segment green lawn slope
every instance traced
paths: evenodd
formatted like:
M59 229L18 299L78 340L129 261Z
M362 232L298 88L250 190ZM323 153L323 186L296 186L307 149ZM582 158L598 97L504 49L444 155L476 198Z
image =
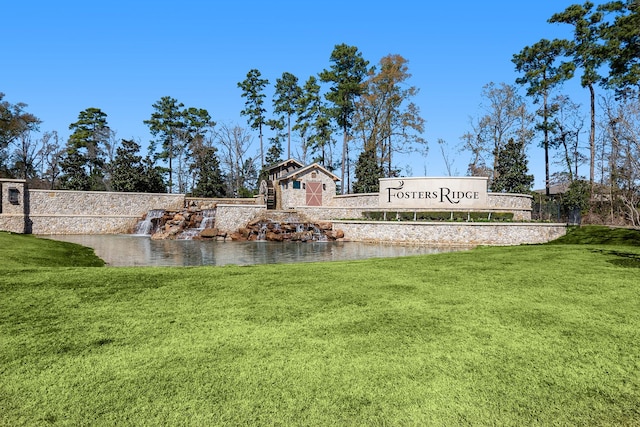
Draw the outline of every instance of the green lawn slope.
M46 267L57 266L57 267L105 266L104 262L96 256L93 250L76 244L43 239L30 235L16 234L5 232L0 232L0 268L4 269L11 268Z
M74 258L58 254L78 250L64 243L3 234L0 249L0 426L62 425L234 425L444 425L640 425L640 249L630 229L627 238L607 238L605 234L585 245L590 229L573 230L564 243L510 247L483 247L464 252L351 262L186 268L92 268L98 264L86 251Z

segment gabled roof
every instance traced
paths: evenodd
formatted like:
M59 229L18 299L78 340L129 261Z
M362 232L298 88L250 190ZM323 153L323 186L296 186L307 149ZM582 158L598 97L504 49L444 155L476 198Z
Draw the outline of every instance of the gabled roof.
M295 159L291 158L276 164L270 165L264 169L268 172L275 169L280 169L291 164L292 165L299 166L297 167L301 168L305 166L299 161Z
M335 181L340 181L340 178L316 162L312 164L295 170L284 176L280 178L281 180L288 179L294 179L299 176L304 174L311 170L317 170L327 175Z

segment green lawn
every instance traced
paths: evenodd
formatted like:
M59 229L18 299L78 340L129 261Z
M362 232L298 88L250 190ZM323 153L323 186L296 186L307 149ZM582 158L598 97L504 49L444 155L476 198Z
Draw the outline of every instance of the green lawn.
M183 268L107 268L87 250L71 244L0 233L0 426L41 425L303 425L307 426L362 425L640 425L640 232L581 227L556 244L510 247L482 247L471 251L391 259L331 263Z

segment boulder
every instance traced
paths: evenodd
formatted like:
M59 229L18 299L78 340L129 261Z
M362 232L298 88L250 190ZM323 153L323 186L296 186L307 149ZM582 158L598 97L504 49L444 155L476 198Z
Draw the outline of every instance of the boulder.
M344 238L344 232L341 230L332 230L326 232L327 237L333 240L341 239Z
M334 227L333 226L331 222L319 222L317 225L318 228L323 231L330 230Z
M282 233L278 233L270 232L270 231L266 233L266 240L269 241L275 241L282 242L284 239L284 235L280 234Z
M235 232L236 233L231 233L231 235L229 237L234 241L244 241L247 239L241 233Z
M217 237L219 232L218 229L212 228L207 228L209 229L205 229L200 232L200 237L205 238L213 238Z

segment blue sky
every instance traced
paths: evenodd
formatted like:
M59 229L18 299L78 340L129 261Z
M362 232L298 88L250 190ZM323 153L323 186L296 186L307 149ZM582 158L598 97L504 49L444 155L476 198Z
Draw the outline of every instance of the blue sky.
M108 122L119 138L134 138L146 149L151 136L143 123L153 112L152 104L164 96L171 96L189 107L206 108L216 122L246 126L246 119L240 115L244 102L237 85L253 67L272 83L286 71L298 76L301 85L308 77L330 67L329 58L335 44L345 43L358 48L372 65L388 54L399 54L409 60L410 84L421 90L414 100L427 124L423 136L429 141L430 151L426 157L410 156L399 158L398 167L410 166L414 176L439 176L447 174L437 142L442 137L452 148L455 170L464 175L470 155L454 150L469 127L469 118L479 116L482 87L489 82L514 84L517 75L511 61L513 54L543 38L570 37L569 27L547 23L547 18L577 1L487 1L427 2L398 0L394 2L329 1L315 2L291 1L122 1L94 2L37 0L30 2L5 2L1 8L3 35L0 71L0 89L7 101L28 103L28 110L43 120L41 131L56 130L66 142L69 124L76 121L79 112L92 106L108 114ZM530 149L530 170L535 176L535 188L544 187L542 151L535 143ZM575 94L574 101L583 102L583 91L576 82L566 85L564 92ZM266 90L269 111L272 87ZM254 146L257 154L259 144L256 132Z

